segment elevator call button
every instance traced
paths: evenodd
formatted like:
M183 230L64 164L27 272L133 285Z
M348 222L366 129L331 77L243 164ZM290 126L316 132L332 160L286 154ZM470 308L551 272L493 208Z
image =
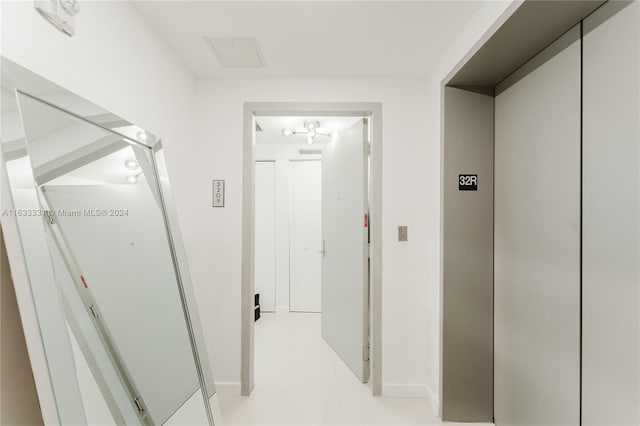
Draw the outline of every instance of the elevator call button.
M459 191L478 191L478 174L459 174L458 184L459 186Z

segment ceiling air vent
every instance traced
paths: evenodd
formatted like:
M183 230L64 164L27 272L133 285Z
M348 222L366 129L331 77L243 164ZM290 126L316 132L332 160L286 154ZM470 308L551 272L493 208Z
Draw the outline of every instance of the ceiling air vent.
M322 154L322 150L320 149L300 149L299 151L299 155L320 155Z
M206 37L206 40L213 50L218 58L222 66L226 68L259 68L265 66L263 55L256 39L252 37Z

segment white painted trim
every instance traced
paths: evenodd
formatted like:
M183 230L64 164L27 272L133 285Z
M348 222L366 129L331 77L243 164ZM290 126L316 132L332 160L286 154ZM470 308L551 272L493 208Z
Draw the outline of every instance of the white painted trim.
M245 102L243 108L243 139L242 228L241 316L241 395L250 395L254 385L254 342L253 297L255 285L254 280L254 223L255 135L254 116L322 115L329 116L368 116L371 120L371 138L372 142L371 155L370 210L371 265L370 270L370 345L371 385L373 396L382 395L382 204L382 103L335 102L313 103L262 102L256 103Z
M241 386L240 382L216 382L215 385L216 390L216 394L219 392L226 395L240 395L241 391Z
M434 413L437 417L441 417L440 406L438 399L435 396L433 392L429 386L426 386L427 401L428 401L430 407Z

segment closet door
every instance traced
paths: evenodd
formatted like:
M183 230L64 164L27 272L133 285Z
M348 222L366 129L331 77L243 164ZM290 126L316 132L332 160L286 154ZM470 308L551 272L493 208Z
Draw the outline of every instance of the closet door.
M583 64L584 87L583 108L583 355L582 417L584 425L640 425L640 2L608 2L584 21Z
M580 413L580 97L580 30L577 26L499 85L495 102L495 303L495 425L578 425Z
M291 190L290 207L290 289L289 310L293 312L321 312L322 233L321 229L322 217L322 164L320 159L310 161L290 161Z

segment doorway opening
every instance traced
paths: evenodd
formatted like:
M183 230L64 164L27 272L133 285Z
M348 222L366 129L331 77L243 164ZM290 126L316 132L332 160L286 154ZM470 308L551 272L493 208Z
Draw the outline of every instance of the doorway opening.
M241 394L250 395L255 383L255 341L265 344L267 329L276 337L284 329L299 331L296 344L304 345L300 337L315 333L317 346L308 353L315 354L328 350L340 358L351 379L370 384L373 396L381 393L381 202L381 103L245 103L244 113L243 188L243 233L241 363ZM272 359L291 351L291 347L271 341L266 343ZM255 320L259 316L260 335L254 335ZM262 377L264 369L260 367L257 376Z

